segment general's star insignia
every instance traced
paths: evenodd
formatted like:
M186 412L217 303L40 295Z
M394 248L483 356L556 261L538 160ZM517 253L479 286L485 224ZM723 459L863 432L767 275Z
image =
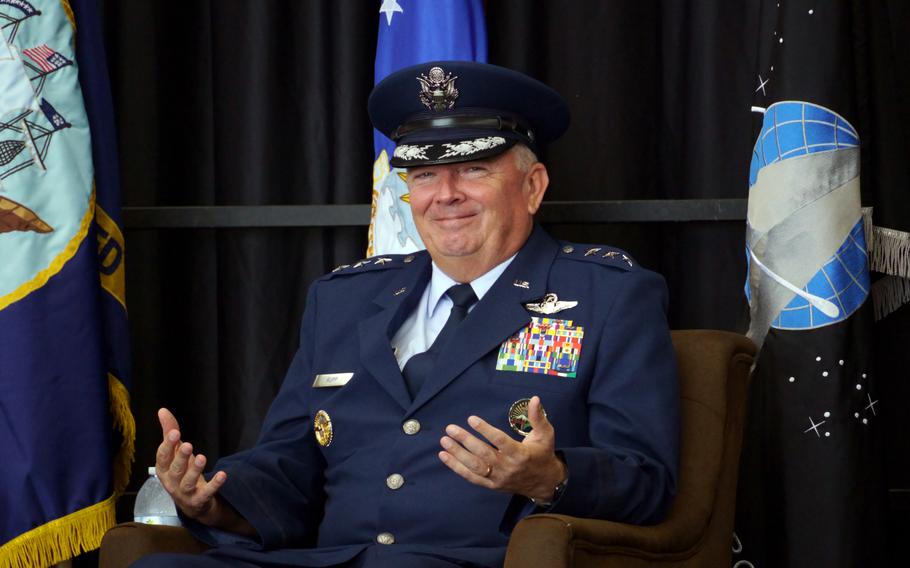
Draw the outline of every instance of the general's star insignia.
M575 307L579 303L576 301L560 301L555 293L547 293L539 303L529 303L525 304L526 309L533 312L540 313L548 315L557 313L563 310Z
M380 265L384 265L386 263L391 261L393 259L385 257L384 257L378 259L374 261L374 264Z
M586 251L584 256L589 256L595 254L601 250L601 248L592 248Z

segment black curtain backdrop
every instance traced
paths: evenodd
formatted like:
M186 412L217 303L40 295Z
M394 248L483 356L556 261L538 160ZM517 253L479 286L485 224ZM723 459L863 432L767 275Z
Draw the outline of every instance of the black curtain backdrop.
M124 206L369 204L374 150L365 102L372 86L379 3L360 0L195 0L178 3L101 0L118 125ZM492 0L486 3L490 62L521 70L550 84L567 98L574 114L570 131L542 155L552 174L547 200L710 198L745 198L753 139L750 106L756 86L757 11L756 2L700 1ZM360 258L366 249L366 228L319 229L127 230L127 290L134 360L132 397L138 432L133 489L141 485L161 437L154 411L166 405L178 415L185 438L213 459L254 443L263 417L295 350L307 284L334 266ZM721 222L549 226L557 238L607 243L628 249L642 264L666 275L671 294L671 327L744 330L744 223ZM910 79L907 38L910 15L902 0L869 0L866 17L871 35L857 86L863 94L860 127L864 143L864 205L875 205L891 227L910 231L908 154ZM910 308L905 307L878 324L879 374L889 431L901 429L900 415L910 404L907 374ZM900 435L887 439L891 487L910 488L910 443ZM896 510L894 517L905 524L908 510Z

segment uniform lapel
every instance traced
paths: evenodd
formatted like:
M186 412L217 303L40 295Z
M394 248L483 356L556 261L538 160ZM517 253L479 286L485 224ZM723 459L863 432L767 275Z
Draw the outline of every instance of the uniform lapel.
M414 260L411 266L398 271L388 286L374 298L374 303L380 308L377 313L359 322L358 327L362 366L389 394L405 410L411 405L411 399L390 345L391 337L416 306L431 275L429 254L414 254Z
M410 409L412 411L428 401L471 365L494 349L498 349L501 343L530 322L530 316L523 304L542 297L546 292L549 269L558 250L558 244L537 225L528 240L515 259L459 327L448 344L448 348L439 355L433 376L429 377L419 392ZM515 284L526 282L527 288Z

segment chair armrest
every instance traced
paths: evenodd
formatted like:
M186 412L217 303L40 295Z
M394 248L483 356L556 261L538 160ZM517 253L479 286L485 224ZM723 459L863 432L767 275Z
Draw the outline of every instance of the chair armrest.
M506 555L505 568L548 567L674 566L710 567L730 565L732 527L749 373L756 347L742 335L710 330L672 331L680 376L682 423L680 479L673 506L663 523L651 526L637 526L607 521L548 514L532 515L519 522L512 533Z
M580 557L588 557L599 566L627 566L630 558L642 559L649 564L673 564L684 560L692 555L691 542L683 542L672 528L665 525L641 526L598 520L551 514L539 514L525 518L516 527L511 536L504 568L525 568L529 566L563 567L588 565Z
M186 528L129 522L115 526L106 532L102 540L99 558L99 568L126 568L141 557L156 552L173 552L197 554L207 550L209 546L194 538Z

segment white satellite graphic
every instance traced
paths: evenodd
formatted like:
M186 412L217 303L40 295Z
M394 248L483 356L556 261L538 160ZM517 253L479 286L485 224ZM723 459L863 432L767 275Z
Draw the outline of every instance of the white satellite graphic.
M759 345L770 327L791 330L809 330L842 321L858 309L868 296L870 288L867 251L860 205L859 182L859 137L854 127L841 116L824 107L803 101L783 101L770 106L765 111L762 130L754 147L751 165L747 244L749 275L745 288L750 303L752 319L749 334Z

